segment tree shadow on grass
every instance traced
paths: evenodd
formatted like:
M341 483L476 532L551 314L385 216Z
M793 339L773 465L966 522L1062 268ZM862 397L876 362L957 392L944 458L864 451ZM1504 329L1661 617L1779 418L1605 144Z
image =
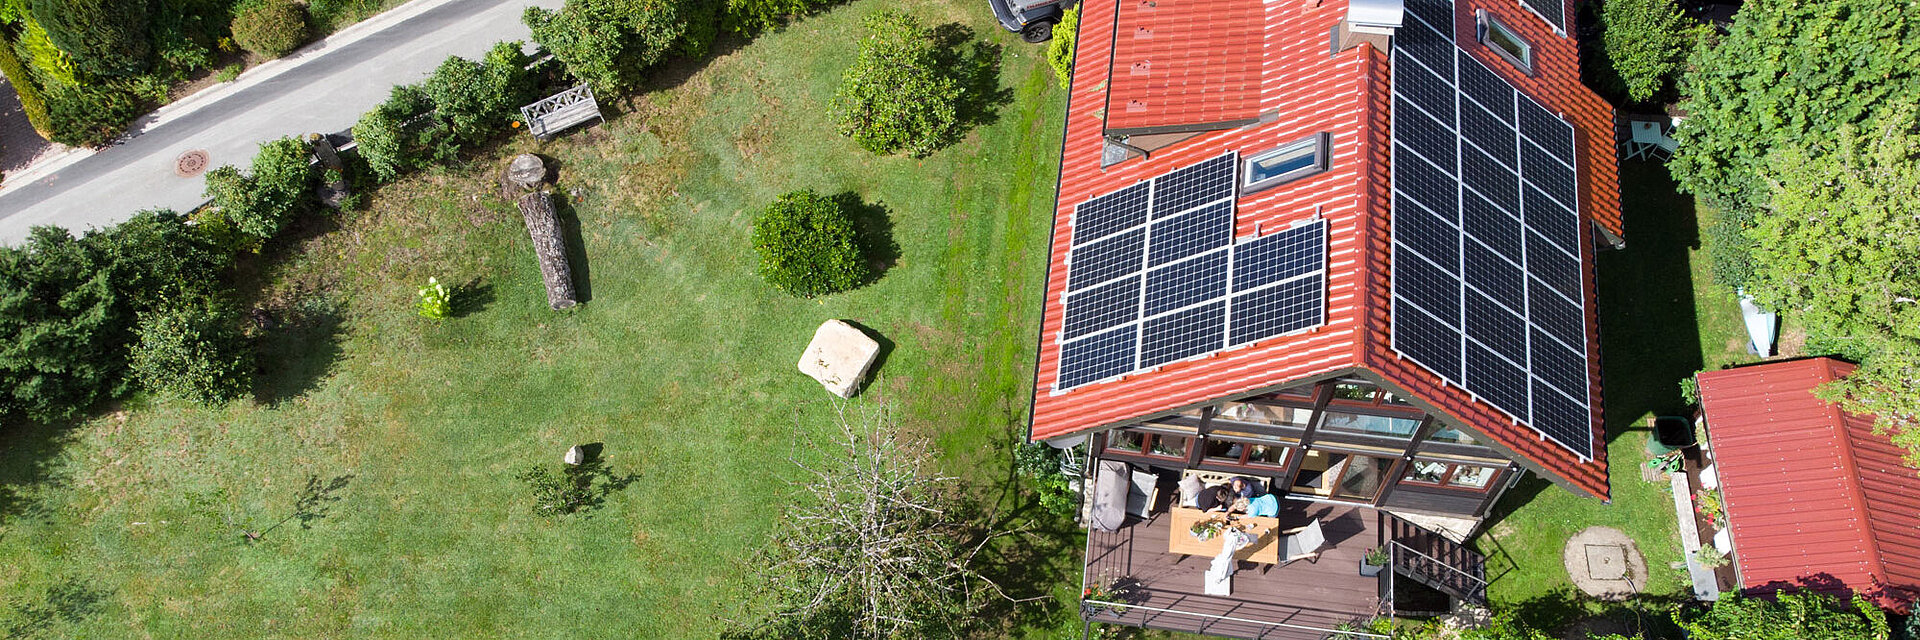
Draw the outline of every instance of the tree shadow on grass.
M257 375L253 386L257 403L271 407L306 394L329 375L341 354L340 337L344 331L345 311L342 304L320 292L298 293L293 299L280 303L270 302L252 311L253 321L258 334L256 340Z
M1564 587L1521 602L1494 606L1497 610L1512 612L1519 623L1533 629L1553 631L1553 637L1584 638L1598 635L1615 634L1651 640L1685 637L1672 620L1672 611L1690 602L1679 596L1638 595L1617 601L1603 601L1588 597L1569 588Z
M935 56L940 68L959 84L962 90L957 107L959 121L964 130L992 124L998 120L1000 108L1013 102L1014 93L1011 88L1002 87L1000 81L1002 45L976 38L976 34L970 27L957 23L947 23L931 29L930 36L936 48Z
M0 637L24 639L42 637L41 633L59 626L78 625L98 613L111 593L77 577L66 577L48 586L44 592L29 597L13 596L6 600L4 609L0 609Z
M857 192L847 191L832 196L832 200L850 217L854 225L856 236L855 241L862 255L869 263L871 273L861 286L877 281L898 262L901 256L901 248L893 237L894 227L888 208L878 202L864 202Z
M1002 402L1002 427L994 437L993 450L997 457L992 479L975 512L982 514L982 531L1024 530L1019 535L1003 539L984 559L980 572L1014 600L995 598L979 618L998 621L1008 630L1043 627L1068 615L1077 616L1078 602L1049 597L1063 585L1078 586L1085 532L1071 519L1050 513L1042 506L1037 492L1026 489L1026 482L1020 473L1012 451L1026 441L1026 425L1023 404Z
M243 530L243 538L249 543L258 541L273 531L291 522L297 522L302 530L311 529L313 523L329 516L332 504L342 499L337 493L346 487L355 476L351 474L340 475L324 482L316 475L310 474L302 490L297 493L294 506L287 516L262 530Z

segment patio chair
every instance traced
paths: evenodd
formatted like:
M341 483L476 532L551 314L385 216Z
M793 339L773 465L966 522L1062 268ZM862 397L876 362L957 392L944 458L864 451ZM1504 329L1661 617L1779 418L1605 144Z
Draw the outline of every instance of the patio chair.
M1315 519L1305 526L1283 532L1284 555L1281 560L1282 565L1298 560L1305 559L1312 563L1316 563L1321 550L1327 542L1319 520Z

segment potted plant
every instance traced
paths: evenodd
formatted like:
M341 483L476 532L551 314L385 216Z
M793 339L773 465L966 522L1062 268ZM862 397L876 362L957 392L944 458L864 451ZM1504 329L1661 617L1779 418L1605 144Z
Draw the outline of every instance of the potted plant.
M1364 577L1376 577L1390 561L1390 555L1387 549L1383 546L1368 549L1361 561L1359 572Z
M1117 617L1126 613L1129 608L1121 603L1126 596L1125 589L1120 580L1103 580L1098 583L1083 590L1082 603L1083 608L1090 616L1110 612Z
M1208 541L1215 537L1226 528L1226 523L1219 519L1209 519L1194 523L1190 528L1190 534L1199 541Z
M1703 567L1710 569L1716 569L1728 565L1731 561L1730 557L1712 545L1706 545L1697 550L1693 555L1695 560Z
M1694 494L1697 512L1703 517L1716 529L1725 528L1726 524L1726 517L1724 501L1719 489L1704 489Z

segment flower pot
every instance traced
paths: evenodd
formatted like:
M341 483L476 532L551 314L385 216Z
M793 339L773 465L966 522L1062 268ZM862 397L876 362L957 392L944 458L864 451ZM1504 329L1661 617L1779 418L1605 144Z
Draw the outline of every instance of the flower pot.
M1362 559L1359 569L1359 574L1364 577L1376 577L1385 567L1381 565L1373 565L1368 563Z

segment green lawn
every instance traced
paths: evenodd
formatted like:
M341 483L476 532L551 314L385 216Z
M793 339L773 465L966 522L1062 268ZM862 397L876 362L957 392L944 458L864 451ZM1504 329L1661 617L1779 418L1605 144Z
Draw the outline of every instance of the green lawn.
M1566 540L1579 530L1596 525L1619 528L1631 536L1644 554L1650 576L1645 591L1655 600L1686 594L1686 574L1668 566L1682 557L1668 485L1642 482L1639 467L1646 461L1647 417L1688 412L1677 383L1696 371L1755 359L1745 352L1745 334L1733 296L1713 281L1698 239L1707 221L1696 215L1693 198L1677 193L1662 164L1624 163L1622 173L1627 244L1625 250L1602 252L1598 261L1603 385L1612 496L1611 504L1581 497L1533 476L1506 494L1476 545L1489 556L1490 596L1500 605L1518 608L1537 624L1555 627L1580 611L1603 612L1608 608L1576 597L1560 557Z
M431 172L379 190L369 210L308 226L300 240L245 276L276 322L262 337L260 399L216 411L140 402L73 427L10 429L0 444L0 579L16 620L45 621L44 637L272 638L381 637L707 637L723 626L714 616L757 570L742 563L796 493L790 457L807 455L805 438L830 426L836 402L794 368L800 351L823 319L848 318L885 337L879 377L853 404L888 403L908 429L937 439L947 466L980 483L998 522L1017 522L1030 507L1012 496L1006 446L1024 435L1064 99L1037 49L999 30L978 2L861 0L664 75L663 87L633 101L623 118L542 146L522 136L464 168ZM835 133L822 108L853 54L861 15L900 6L934 25L959 21L1002 48L1000 82L1009 100L964 141L927 159L871 156ZM814 302L780 295L756 277L747 238L752 215L779 192L801 188L853 193L883 211L899 256L874 285ZM507 154L535 150L558 162L559 189L575 197L587 304L567 314L548 311L525 229L492 180ZM641 477L590 517L546 520L529 514L527 490L512 476L532 463L555 463L569 444L599 442L614 469ZM1017 594L1070 591L1079 547L1072 531L1044 521L1054 534L993 566ZM238 533L285 518L308 478L348 478L323 518L279 527L251 546ZM437 324L413 315L414 290L430 276L466 286L466 315ZM1059 607L1037 607L1008 625L1069 627Z

